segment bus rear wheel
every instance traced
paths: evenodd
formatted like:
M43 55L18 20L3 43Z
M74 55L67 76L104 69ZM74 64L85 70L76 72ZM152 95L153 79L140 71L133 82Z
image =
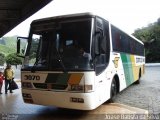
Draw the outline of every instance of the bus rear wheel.
M141 74L141 69L139 72L139 77L137 81L136 80L135 84L140 84Z

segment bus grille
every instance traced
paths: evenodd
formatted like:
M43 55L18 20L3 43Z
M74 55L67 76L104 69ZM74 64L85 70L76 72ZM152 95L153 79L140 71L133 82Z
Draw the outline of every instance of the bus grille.
M65 90L66 89L68 85L52 84L40 83L33 83L34 87L40 89L47 89L60 90Z
M41 83L34 83L32 84L36 87L35 88L43 89L47 89L47 84Z

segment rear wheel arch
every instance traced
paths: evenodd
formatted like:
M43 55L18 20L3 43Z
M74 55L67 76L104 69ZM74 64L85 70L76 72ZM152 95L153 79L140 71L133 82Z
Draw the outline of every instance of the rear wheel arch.
M140 80L142 75L141 67L139 70L138 79L135 83L136 84L140 84Z

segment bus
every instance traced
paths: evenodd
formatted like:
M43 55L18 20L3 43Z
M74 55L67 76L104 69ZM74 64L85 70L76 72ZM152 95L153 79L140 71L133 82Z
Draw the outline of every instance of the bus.
M17 44L17 54L24 58L23 64L21 70L21 76L22 94L24 102L26 103L50 106L54 106L63 108L83 110L93 110L105 102L115 97L115 95L129 86L133 83L139 83L141 77L144 73L145 58L144 53L144 45L141 41L117 28L108 21L97 15L90 13L78 13L76 14L72 14L52 17L35 20L31 23L28 37L18 37Z

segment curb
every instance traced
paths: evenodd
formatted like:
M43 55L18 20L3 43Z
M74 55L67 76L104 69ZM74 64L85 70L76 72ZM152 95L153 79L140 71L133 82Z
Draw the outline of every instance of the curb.
M160 66L160 63L146 63L145 66L147 67L154 66L152 67L156 66L154 67Z
M140 114L148 116L147 115L149 114L148 110L143 109L135 107L132 107L124 104L116 103L111 103L107 104L103 105L105 104L103 104L99 106L99 107L94 110L89 112L89 114L117 114L126 115L124 114L132 115L136 115Z

